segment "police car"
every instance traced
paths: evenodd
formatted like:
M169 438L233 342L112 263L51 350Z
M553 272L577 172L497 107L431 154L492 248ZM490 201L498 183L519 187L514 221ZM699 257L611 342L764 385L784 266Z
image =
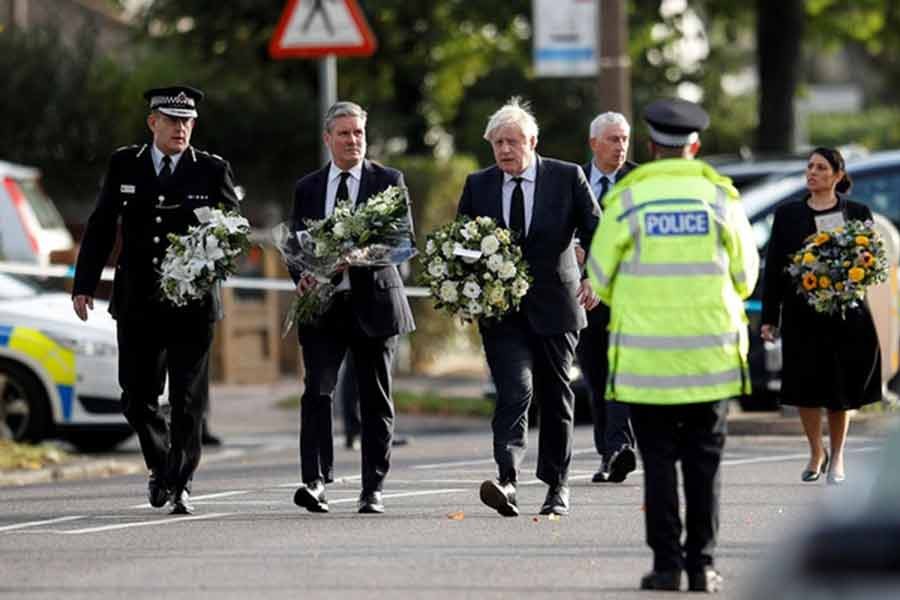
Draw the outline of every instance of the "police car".
M27 279L0 272L0 424L14 440L33 442L56 436L67 439L83 450L100 450L112 448L132 435L132 431L122 415L120 407L120 389L117 378L117 347L115 323L107 312L105 302L95 300L95 308L86 324L79 321L73 311L69 295L62 292L49 292Z

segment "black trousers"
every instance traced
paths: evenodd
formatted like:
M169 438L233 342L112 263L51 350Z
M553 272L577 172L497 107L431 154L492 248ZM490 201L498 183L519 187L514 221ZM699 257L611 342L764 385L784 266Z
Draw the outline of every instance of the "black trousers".
M303 352L305 389L301 399L300 456L302 481L308 484L320 479L327 483L333 480L333 398L340 367L348 350L352 357L358 386L361 423L362 485L364 492L380 491L390 467L391 451L395 413L391 395L392 391L391 365L397 342L397 336L381 337L367 337L359 326L350 306L348 294L338 294L318 326L299 328L299 339Z
M136 318L121 316L116 320L119 356L119 380L123 391L121 401L124 415L137 434L147 467L165 478L167 485L176 490L188 489L201 457L201 439L202 417L208 403L209 385L209 358L215 323L210 322L206 311L160 308L152 313ZM158 397L164 387L167 372L169 385L170 424L166 422L158 404Z
M647 542L654 554L654 570L660 571L682 569L696 571L714 562L713 554L717 541L721 484L720 464L726 436L728 400L682 405L631 405L631 416L644 466L645 494L645 514ZM686 535L685 543L681 545L682 523L679 515L678 482L675 463L680 460L684 480Z
M607 462L611 455L625 446L634 447L635 441L629 420L630 412L628 405L604 398L608 375L608 347L609 337L608 326L611 309L601 302L597 307L588 312L588 327L580 332L576 353L582 373L587 384L592 413L594 445L599 455Z
M537 477L549 485L566 484L571 461L574 414L574 395L570 386L569 374L578 337L576 331L547 336L535 334L524 315L514 314L497 324L482 328L481 332L487 360L497 392L497 401L492 422L493 438L493 451L500 481L517 481L520 467L526 451L528 427L528 408L536 394L540 399L540 430L538 454Z
M356 382L356 374L351 353L347 353L340 368L335 393L341 412L345 436L349 439L358 437L361 432L361 418L359 404L359 395Z

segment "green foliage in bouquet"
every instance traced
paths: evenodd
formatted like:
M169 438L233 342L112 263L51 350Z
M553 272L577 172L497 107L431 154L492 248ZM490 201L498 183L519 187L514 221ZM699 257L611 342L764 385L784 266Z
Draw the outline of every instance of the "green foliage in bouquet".
M499 319L509 312L518 309L532 282L519 245L514 242L512 231L497 225L493 219L486 217L471 218L462 217L427 235L421 282L430 288L436 307L466 321Z
M847 308L855 308L865 297L866 287L886 281L888 272L888 263L882 239L874 229L872 221L850 220L845 226L811 235L800 250L793 255L787 270L794 282L797 292L819 313L845 316Z

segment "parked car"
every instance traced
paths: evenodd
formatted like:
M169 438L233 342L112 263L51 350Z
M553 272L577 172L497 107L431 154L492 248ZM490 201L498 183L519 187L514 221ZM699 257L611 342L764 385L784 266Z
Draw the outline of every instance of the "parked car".
M0 160L0 259L10 261L49 264L53 252L73 252L74 241L54 203L43 190L40 183L40 172L36 169Z
M15 440L33 442L56 436L67 439L82 450L100 450L112 448L133 434L120 409L120 389L117 378L117 345L115 323L107 312L106 302L95 300L95 309L86 323L79 321L73 311L69 294L47 291L23 277L0 273L0 423Z
M847 162L847 171L853 181L850 197L889 219L894 226L900 229L900 151L884 151ZM798 200L806 194L805 175L801 173L749 188L742 195L744 207L752 226L760 252L764 255L770 236L776 208L784 203ZM761 309L761 292L759 284L752 299L747 302L748 315L750 319L750 364L754 396L741 403L747 408L770 408L776 404L777 386L770 386L771 382L780 378L778 373L767 373L765 348L759 337ZM900 381L896 377L891 385L892 389L900 388Z

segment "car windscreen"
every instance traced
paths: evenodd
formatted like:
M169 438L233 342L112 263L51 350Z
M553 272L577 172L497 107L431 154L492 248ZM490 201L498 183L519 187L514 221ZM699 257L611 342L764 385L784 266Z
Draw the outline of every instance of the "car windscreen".
M38 181L33 179L23 179L16 182L21 190L41 226L46 229L57 229L65 227L63 219L49 197L45 194Z

